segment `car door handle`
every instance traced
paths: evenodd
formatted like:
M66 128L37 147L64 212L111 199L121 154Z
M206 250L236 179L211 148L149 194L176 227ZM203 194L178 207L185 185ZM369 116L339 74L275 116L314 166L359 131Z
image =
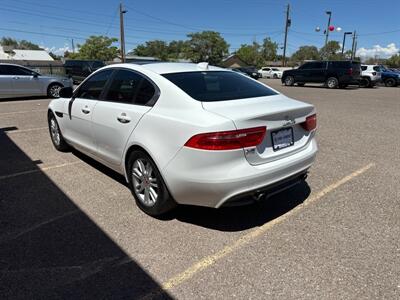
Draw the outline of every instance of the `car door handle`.
M122 114L118 116L117 119L119 122L125 124L130 122L132 120L125 114L127 113L120 113Z
M80 110L85 114L89 114L90 113L90 109L87 107L85 107Z

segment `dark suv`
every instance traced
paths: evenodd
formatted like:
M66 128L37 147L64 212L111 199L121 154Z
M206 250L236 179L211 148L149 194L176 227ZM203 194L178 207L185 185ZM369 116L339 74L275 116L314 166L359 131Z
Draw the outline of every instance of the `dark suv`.
M307 62L299 67L298 69L287 70L283 72L281 81L287 86L291 86L297 83L297 85L302 86L306 83L324 83L329 88L338 88L336 87L344 88L351 84L359 85L361 69L360 62L350 61L313 61L311 62Z
M93 72L102 67L106 65L104 63L103 61L95 60L66 60L64 64L65 71L67 76L72 77L74 83L79 83L82 81L89 75Z

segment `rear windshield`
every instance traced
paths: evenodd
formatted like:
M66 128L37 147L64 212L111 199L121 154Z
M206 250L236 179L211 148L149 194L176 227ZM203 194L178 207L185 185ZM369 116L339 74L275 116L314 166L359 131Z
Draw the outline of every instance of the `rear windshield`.
M193 98L200 101L208 101L208 102L240 99L275 95L278 94L266 86L238 73L225 71L204 71L202 72L188 72L163 74L163 76L169 80Z

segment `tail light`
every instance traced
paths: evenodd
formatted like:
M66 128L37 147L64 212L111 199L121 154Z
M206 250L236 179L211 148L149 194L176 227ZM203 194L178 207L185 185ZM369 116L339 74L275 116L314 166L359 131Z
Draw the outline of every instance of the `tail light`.
M372 72L372 74L374 77L377 73L376 72Z
M253 147L259 145L263 140L266 133L266 127L254 127L256 128L251 128L239 130L227 131L208 133L204 133L196 135L189 139L185 144L186 147L205 150L228 150L239 149L249 147Z
M346 73L348 75L352 75L353 73L353 69L351 68L349 68Z
M305 122L301 123L301 125L304 129L308 131L312 131L312 130L316 129L317 125L317 118L316 114L314 114L312 115L307 117Z

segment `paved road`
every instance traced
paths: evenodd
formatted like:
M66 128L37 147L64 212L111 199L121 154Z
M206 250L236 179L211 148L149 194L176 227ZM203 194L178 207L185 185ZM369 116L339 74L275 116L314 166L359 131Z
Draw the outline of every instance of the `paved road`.
M400 88L328 90L320 87L281 87L279 80L267 80L268 84L288 95L314 104L318 111L318 136L320 151L317 161L310 174L307 185L298 186L259 205L247 207L216 210L202 208L182 207L169 219L159 220L144 215L135 205L122 177L78 153L59 153L52 147L46 127L46 107L48 100L36 99L0 102L0 298L111 298L120 299L155 298L202 299L400 299L400 293L400 133Z

